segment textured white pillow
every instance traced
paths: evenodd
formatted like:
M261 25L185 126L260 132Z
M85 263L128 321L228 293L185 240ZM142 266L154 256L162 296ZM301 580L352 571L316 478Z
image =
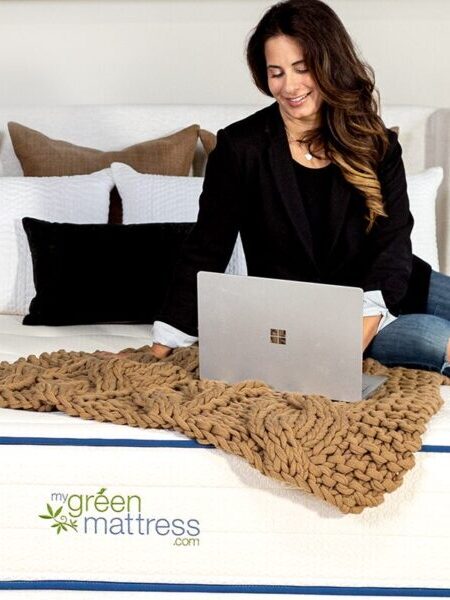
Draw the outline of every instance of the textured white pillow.
M112 163L111 168L114 180L122 199L123 213L123 224L137 223L168 222L196 222L199 208L199 198L203 185L203 178L144 174L138 173L131 167L122 163ZM245 258L240 237L238 236L235 247L225 273L239 275L247 275Z
M411 236L413 252L418 256L430 264L434 270L439 271L438 250L436 232L436 200L437 192L443 178L443 169L440 167L432 167L421 173L407 176L407 186L411 212L415 221Z
M15 314L26 314L31 300L35 294L31 255L21 219L26 216L50 221L80 223L107 223L109 208L109 195L113 185L110 168L88 175L57 177L0 177L0 313Z

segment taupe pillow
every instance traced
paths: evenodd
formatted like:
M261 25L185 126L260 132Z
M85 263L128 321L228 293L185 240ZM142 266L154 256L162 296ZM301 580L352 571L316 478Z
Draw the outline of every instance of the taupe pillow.
M202 150L195 153L193 167L195 177L196 176L204 176L205 172L206 165L209 155L216 146L216 135L208 130L200 129L198 134L201 144Z
M142 173L153 174L187 176L191 168L198 137L199 125L192 125L169 136L136 144L119 151L105 151L79 146L65 141L52 139L35 130L15 122L9 122L8 127L14 150L21 164L25 176L57 176L87 174L109 167L112 162L119 162L127 164ZM120 198L115 188L111 195L110 222L120 223L122 214Z
M198 134L204 148L206 155L209 155L216 146L216 135L209 131L208 130L200 129Z

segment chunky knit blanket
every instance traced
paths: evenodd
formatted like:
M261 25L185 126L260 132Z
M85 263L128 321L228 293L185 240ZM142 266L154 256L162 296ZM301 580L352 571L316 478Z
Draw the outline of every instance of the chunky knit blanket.
M359 513L365 508L380 505L386 492L391 492L400 486L407 471L415 465L414 453L421 448L421 437L429 420L443 404L438 387L450 380L436 373L402 368L387 368L372 360L365 361L365 371L372 374L387 374L388 380L371 399L355 403L335 402L320 396L276 391L261 381L245 381L234 384L198 379L198 348L179 349L165 359L155 359L146 346L136 350L126 348L127 358L94 353L60 351L20 359L14 363L0 362L0 407L40 411L60 410L72 416L139 427L176 430L203 444L209 444L240 457L264 474L311 493L346 513Z

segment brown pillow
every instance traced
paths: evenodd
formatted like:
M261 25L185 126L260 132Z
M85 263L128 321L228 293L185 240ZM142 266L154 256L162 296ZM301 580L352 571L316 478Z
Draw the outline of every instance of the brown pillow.
M54 140L35 130L11 121L8 126L14 150L21 164L25 176L57 176L87 174L109 167L113 161L127 164L142 173L168 175L188 176L191 167L198 138L199 125L192 125L171 135L154 140L142 142L118 151L105 151L79 146L60 140ZM122 211L120 197L115 187L111 196L109 222L122 223Z
M216 146L216 135L208 130L200 129L198 135L201 143L200 147L202 148L200 151L199 147L194 157L193 167L194 175L197 176L204 176L205 172L206 165L209 155Z
M208 130L200 129L198 134L204 148L206 155L209 155L216 145L216 135L209 131Z

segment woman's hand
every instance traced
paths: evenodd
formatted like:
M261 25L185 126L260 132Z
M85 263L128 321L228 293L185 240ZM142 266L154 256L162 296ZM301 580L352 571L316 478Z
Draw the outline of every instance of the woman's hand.
M158 358L164 358L170 354L172 352L173 348L161 344L155 343L151 346L150 350L153 355Z
M173 348L164 345L158 344L153 344L150 348L150 353L157 358L164 358L172 352ZM92 354L106 359L115 358L120 358L127 359L132 357L133 353L124 352L120 352L116 353L104 351L97 351Z
M371 316L363 317L363 351L364 351L376 335L380 321L381 321L382 315Z

